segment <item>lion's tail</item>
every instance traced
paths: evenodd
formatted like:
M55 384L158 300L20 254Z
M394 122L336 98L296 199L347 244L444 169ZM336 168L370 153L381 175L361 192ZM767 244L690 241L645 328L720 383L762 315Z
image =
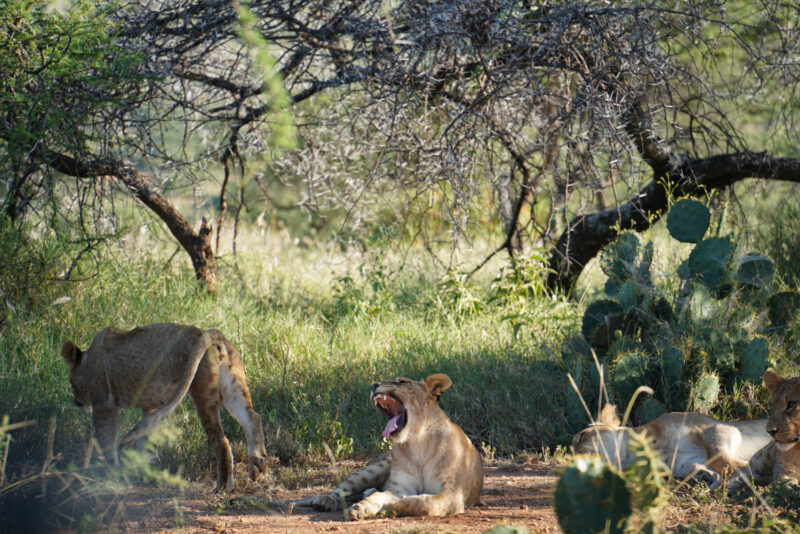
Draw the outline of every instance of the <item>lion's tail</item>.
M214 329L203 332L192 351L184 373L179 384L178 390L168 402L150 414L144 415L139 423L121 440L120 445L124 445L135 441L147 435L159 424L161 420L172 412L185 396L193 380L201 360L207 354L212 358L223 359L228 356L224 337L220 331Z

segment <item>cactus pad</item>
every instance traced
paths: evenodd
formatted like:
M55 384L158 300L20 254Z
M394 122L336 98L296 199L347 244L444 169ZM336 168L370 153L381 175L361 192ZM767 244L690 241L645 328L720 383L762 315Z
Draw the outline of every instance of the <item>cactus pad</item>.
M623 404L627 403L637 388L643 385L651 386L653 378L648 355L642 352L636 351L626 352L618 357L614 364L613 371L613 378L614 390L620 400Z
M679 349L671 347L662 354L661 362L663 375L665 384L670 387L680 384L683 378L683 366L684 368L683 355Z
M555 508L560 526L566 534L577 534L603 532L611 534L624 532L631 514L630 493L623 478L597 457L579 457L565 469L558 482L555 494Z
M705 361L707 368L726 376L735 370L737 359L732 342L730 338L725 331L712 328L705 328L699 335L696 340L700 349L707 355Z
M775 267L773 261L765 256L754 254L746 254L740 261L739 267L736 275L736 279L740 284L763 289L767 289L771 283L775 274Z
M623 281L631 279L637 269L636 262L639 255L640 243L640 239L636 233L632 232L623 232L618 236L617 240L605 247L602 251L600 257L600 264L603 271L608 277Z
M624 311L629 312L633 310L637 305L637 301L636 288L634 282L628 281L621 286L617 295L616 299Z
M689 199L682 199L673 205L667 216L667 227L672 237L682 242L692 243L696 243L700 241L708 228L710 220L710 213L707 207L697 200Z
M691 276L699 281L713 292L717 292L727 279L729 272L729 267L735 247L729 239L716 237L703 240L697 244L690 254L688 261L688 266Z
M741 367L739 376L744 380L754 384L760 384L768 365L769 349L765 338L760 337L751 341L747 346L742 356Z
M716 374L710 373L701 376L694 384L692 389L690 401L692 409L705 413L711 410L718 400L720 389L720 382L719 378Z
M623 329L623 310L617 302L609 299L601 299L590 304L585 311L582 322L582 332L585 338L592 346L600 348L607 348L614 340L614 331Z

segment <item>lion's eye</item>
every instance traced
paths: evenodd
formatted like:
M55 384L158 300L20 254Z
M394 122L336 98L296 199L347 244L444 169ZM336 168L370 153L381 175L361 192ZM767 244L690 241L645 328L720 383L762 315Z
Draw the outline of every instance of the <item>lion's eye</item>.
M787 412L794 411L794 410L797 406L797 402L795 401L788 401L786 406L786 410Z

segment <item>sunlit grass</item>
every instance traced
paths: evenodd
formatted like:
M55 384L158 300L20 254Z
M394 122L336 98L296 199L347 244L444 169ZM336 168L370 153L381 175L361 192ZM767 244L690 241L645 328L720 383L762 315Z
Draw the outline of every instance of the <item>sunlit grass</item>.
M82 456L91 435L90 418L72 405L66 367L60 359L60 346L69 338L85 349L97 331L109 325L124 329L159 321L178 322L222 330L242 354L255 407L262 414L270 452L288 461L322 454L324 441L339 457L375 453L380 447L382 416L368 401L368 386L375 380L402 375L418 379L439 371L450 375L455 385L441 400L445 409L478 444L487 443L503 454L567 441L570 432L563 414L566 381L560 365L559 340L577 324L577 307L562 301L510 298L475 309L459 307L460 300L490 302L493 290L484 282L468 282L456 292L445 293L423 261L400 263L388 254L333 255L330 251L281 246L268 258L250 250L222 258L219 279L219 298L212 299L200 291L182 256L167 264L167 258L120 253L121 261L104 261L97 275L82 282L47 284L38 288L38 305L9 314L0 343L2 386L0 413L10 414L13 421L37 419L39 424L17 432L10 452L11 470L39 463L44 454L41 425L51 416L57 417L55 448L66 459ZM177 438L159 450L160 460L173 470L182 467L190 477L209 477L213 456L191 402L187 399L169 419L178 429ZM226 433L233 442L244 440L240 427L225 415ZM139 414L128 412L122 424L131 426Z

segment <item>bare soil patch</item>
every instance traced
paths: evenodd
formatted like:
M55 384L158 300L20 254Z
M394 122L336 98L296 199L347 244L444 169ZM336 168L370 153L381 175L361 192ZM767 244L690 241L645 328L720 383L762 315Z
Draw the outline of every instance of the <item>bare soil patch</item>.
M226 495L214 494L207 485L194 484L180 494L172 490L143 490L127 501L118 523L106 532L122 531L137 533L164 532L179 534L206 532L224 533L265 532L306 533L444 533L448 532L479 533L499 524L512 524L525 527L532 532L560 532L552 504L557 475L555 464L537 461L520 464L503 464L487 467L481 504L461 514L442 518L384 518L355 522L345 521L342 513L326 513L298 507L288 510L273 506L272 502L294 500L332 489L332 485L312 485L296 489L266 488L242 479L241 473L237 471L239 485L235 492Z

